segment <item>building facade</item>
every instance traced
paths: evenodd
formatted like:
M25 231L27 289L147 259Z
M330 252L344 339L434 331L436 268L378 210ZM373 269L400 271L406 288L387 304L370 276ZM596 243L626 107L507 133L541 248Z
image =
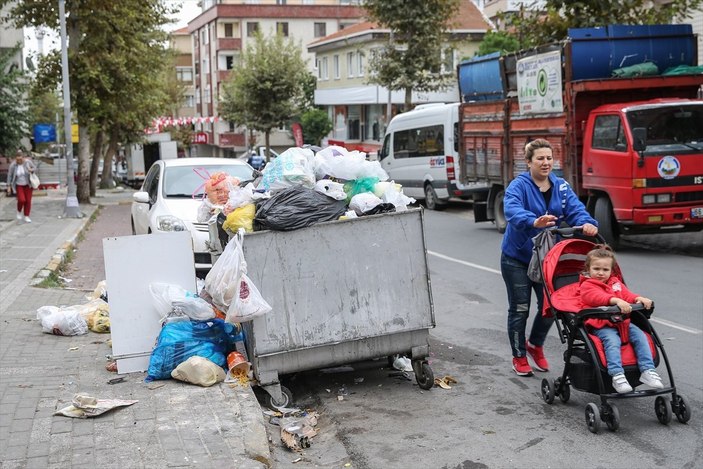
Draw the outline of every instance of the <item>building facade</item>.
M365 12L358 5L359 1L343 0L238 0L202 0L202 13L187 24L193 43L194 115L196 119L195 131L207 134L207 143L196 145L198 156L233 156L249 148L263 143L263 136L254 136L256 141L252 141L245 129L219 118L218 113L218 101L222 85L233 69L239 66L241 54L258 30L267 35L278 32L301 44L306 44L316 39L341 30L362 20ZM280 129L271 133L271 145L275 148L286 148L293 145L292 135L288 129ZM313 55L303 49L303 57L307 62L311 72L315 73Z
M405 90L391 91L380 85L370 84L371 72L368 60L379 50L388 46L391 30L380 28L375 23L365 22L349 27L308 44L308 51L315 54L318 82L314 104L325 107L334 127L328 138L327 143L342 145L350 149L371 152L379 148L384 135L388 118L403 110L405 98ZM458 14L452 22L449 37L442 50L442 72L454 74L458 63L464 58L473 56L484 36L492 27L471 0L462 0ZM455 79L445 90L434 92L413 92L412 99L413 104L440 102L455 102L460 99Z

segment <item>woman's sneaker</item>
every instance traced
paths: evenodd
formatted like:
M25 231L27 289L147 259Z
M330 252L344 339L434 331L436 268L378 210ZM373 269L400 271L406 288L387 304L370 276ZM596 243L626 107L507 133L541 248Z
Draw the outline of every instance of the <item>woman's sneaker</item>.
M612 377L612 385L616 392L621 394L630 392L633 390L623 372Z
M543 372L547 372L549 368L549 365L544 355L542 346L534 346L528 341L526 344L526 349L527 353L531 358L537 370Z
M533 371L528 362L527 357L513 357L513 365L512 367L516 374L520 376L533 376Z
M654 369L650 369L643 372L641 374L639 381L644 384L653 388L662 389L664 386L662 382L661 378L658 374Z

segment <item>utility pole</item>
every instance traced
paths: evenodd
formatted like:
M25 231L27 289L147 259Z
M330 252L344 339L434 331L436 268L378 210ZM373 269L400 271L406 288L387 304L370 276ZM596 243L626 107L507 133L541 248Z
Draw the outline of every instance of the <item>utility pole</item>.
M64 110L64 130L66 149L65 153L67 169L67 192L66 203L63 216L65 218L82 218L83 215L80 209L76 193L76 188L74 178L73 151L71 133L71 120L70 87L69 81L68 66L67 35L65 13L65 0L59 0L59 11L61 42L62 70Z

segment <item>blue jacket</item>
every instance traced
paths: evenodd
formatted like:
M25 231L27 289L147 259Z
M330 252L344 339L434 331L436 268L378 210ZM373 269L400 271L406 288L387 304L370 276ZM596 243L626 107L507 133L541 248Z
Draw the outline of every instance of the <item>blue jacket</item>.
M508 223L503 239L501 248L503 253L528 265L532 254L533 243L532 238L538 234L540 229L534 228L533 224L538 217L547 214L558 216L556 227L564 221L570 226L577 226L589 223L598 226L596 220L591 217L570 186L565 180L550 173L549 178L553 186L551 199L548 208L539 189L530 176L529 172L523 172L510 183L505 193L504 202L504 212Z

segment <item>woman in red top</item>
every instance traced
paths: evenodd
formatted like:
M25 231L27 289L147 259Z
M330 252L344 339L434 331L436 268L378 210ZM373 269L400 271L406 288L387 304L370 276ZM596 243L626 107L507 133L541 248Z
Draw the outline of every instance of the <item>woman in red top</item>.
M632 293L617 276L612 274L616 264L614 253L606 246L598 246L587 254L584 273L580 279L580 296L584 308L616 305L623 312L624 316L615 316L611 319L590 318L585 321L586 326L600 339L603 344L609 374L612 378L613 388L619 393L631 392L632 388L626 378L622 367L621 346L629 341L633 347L641 373L640 382L649 386L661 389L663 385L660 377L656 371L647 337L642 330L630 322L629 314L632 310L631 303L641 303L647 310L652 308L652 300Z

